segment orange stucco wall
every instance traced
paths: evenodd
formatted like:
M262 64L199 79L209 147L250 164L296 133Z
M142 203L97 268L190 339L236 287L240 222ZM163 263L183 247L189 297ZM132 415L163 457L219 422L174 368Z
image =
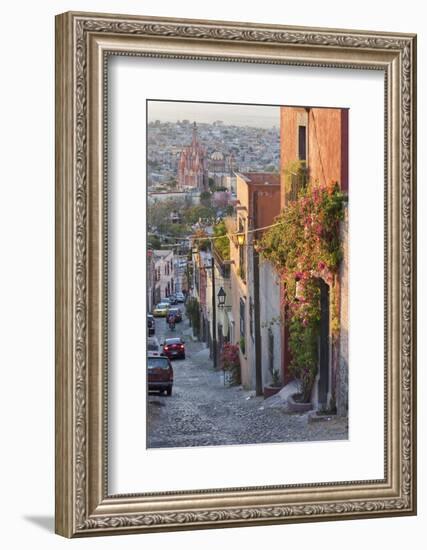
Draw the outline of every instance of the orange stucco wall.
M281 176L282 180L281 191L281 206L285 206L285 195L284 172L288 164L298 158L298 126L303 120L307 127L307 162L309 173L309 178L320 183L339 182L343 190L348 191L348 110L332 108L313 108L281 107Z
M280 130L281 142L281 185L280 200L282 209L286 204L285 189L285 171L289 163L298 159L298 125L306 125L306 158L309 179L321 183L338 182L342 190L348 192L348 109L326 108L281 107L281 126ZM282 365L285 382L289 377L289 369L290 355L288 347L288 336L286 327L282 327ZM345 303L348 289L348 278L347 271L341 272L337 284L340 291L340 300ZM334 381L336 372L344 361L342 357L338 358L335 350L331 350L332 376ZM347 310L342 310L340 318L347 317ZM348 246L346 234L344 238L344 247ZM342 320L342 327L346 326Z
M341 141L343 136L342 119L342 110L338 109L310 109L308 116L308 159L309 175L312 180L318 181L322 184L328 183L332 181L342 183L343 172L342 171L342 154Z
M255 186L254 191L258 191L257 198L257 211L255 214L257 227L265 227L274 223L274 218L280 214L280 188L276 187L268 190ZM259 238L262 234L257 232L256 237Z

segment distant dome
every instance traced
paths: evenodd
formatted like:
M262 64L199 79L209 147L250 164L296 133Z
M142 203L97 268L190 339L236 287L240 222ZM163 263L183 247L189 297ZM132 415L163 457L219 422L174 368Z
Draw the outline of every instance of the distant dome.
M213 160L220 161L224 160L224 157L222 153L218 151L216 151L212 153L211 158Z

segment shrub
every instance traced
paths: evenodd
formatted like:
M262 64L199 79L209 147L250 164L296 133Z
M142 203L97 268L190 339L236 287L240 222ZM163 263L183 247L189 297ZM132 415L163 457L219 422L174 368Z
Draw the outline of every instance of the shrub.
M221 360L221 369L229 374L228 378L231 384L240 384L240 365L239 350L239 346L234 344L229 343L225 343L221 351L220 362Z

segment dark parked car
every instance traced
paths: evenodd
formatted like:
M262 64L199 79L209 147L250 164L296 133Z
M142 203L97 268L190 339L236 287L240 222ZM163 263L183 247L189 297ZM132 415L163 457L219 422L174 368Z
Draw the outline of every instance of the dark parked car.
M180 358L185 359L185 348L184 341L179 336L175 338L169 338L165 339L163 347L163 354L170 358L170 359L175 358Z
M171 305L176 305L178 302L177 297L173 294L168 297L168 300Z
M162 351L158 340L155 336L153 337L148 337L147 342L147 351L149 352L153 352L153 356L155 351L158 355L160 355Z
M148 336L153 336L155 333L155 321L153 315L149 314L148 313L147 318Z
M178 308L170 308L166 317L166 323L169 323L172 316L173 317L174 317L176 323L178 323L182 321L182 314L180 309Z
M170 361L168 357L158 355L149 353L147 361L148 379L148 391L159 391L160 393L165 392L169 397L172 393L173 381L173 369Z

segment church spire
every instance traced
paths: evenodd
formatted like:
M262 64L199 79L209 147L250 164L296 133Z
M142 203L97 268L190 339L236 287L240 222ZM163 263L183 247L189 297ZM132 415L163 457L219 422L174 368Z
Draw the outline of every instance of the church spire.
M193 122L193 126L192 143L193 147L196 146L197 142L197 126L195 121Z

